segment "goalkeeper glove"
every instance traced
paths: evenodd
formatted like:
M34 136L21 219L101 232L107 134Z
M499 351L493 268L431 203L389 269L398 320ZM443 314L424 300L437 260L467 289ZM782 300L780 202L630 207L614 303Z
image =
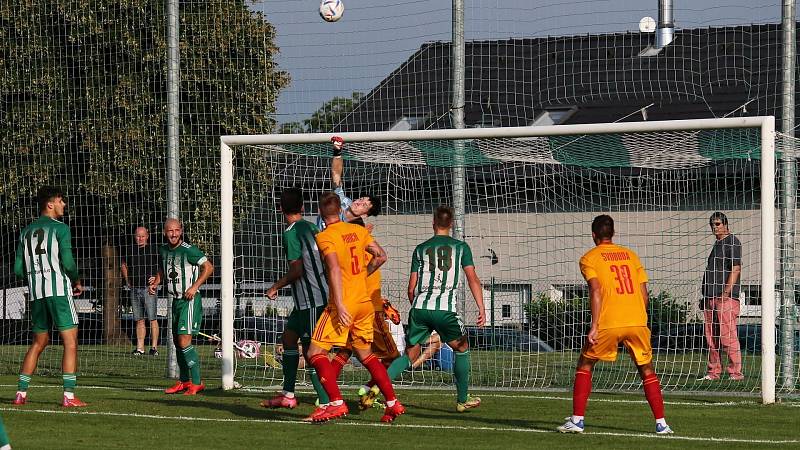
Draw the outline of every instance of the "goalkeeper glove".
M344 140L340 137L338 136L334 136L330 139L333 146L333 157L341 157L342 155L342 151L344 143Z
M386 316L392 323L396 325L400 324L401 320L400 315L397 309L393 307L389 301L384 298L383 301L383 309Z

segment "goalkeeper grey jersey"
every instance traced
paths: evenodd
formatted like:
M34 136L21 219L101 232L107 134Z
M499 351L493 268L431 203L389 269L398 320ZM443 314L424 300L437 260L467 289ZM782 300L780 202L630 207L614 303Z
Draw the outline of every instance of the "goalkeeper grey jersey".
M418 276L412 308L419 309L457 312L457 300L456 296L459 280L465 267L474 265L471 249L466 243L448 236L437 235L417 246L413 253L411 271L416 272Z
M71 234L68 226L64 223L46 216L42 216L22 230L16 253L14 271L17 276L26 279L32 299L36 300L56 296L72 297L72 282L79 280L78 270L73 257L71 247Z

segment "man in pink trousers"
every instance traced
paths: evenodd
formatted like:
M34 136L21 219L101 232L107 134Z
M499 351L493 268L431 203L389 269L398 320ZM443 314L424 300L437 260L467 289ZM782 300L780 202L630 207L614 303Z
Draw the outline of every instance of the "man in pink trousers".
M708 259L704 275L702 287L703 300L702 305L705 320L704 331L709 350L708 370L702 380L719 380L722 370L720 355L720 347L725 351L728 361L727 371L730 380L743 380L740 345L738 340L737 323L740 310L740 282L742 249L740 241L729 231L727 216L721 212L714 212L709 219L709 224L716 239Z

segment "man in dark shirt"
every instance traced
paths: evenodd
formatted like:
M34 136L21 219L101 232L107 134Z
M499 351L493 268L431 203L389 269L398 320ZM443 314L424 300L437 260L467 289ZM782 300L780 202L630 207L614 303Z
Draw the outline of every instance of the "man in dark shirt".
M709 347L709 357L707 373L702 379L707 380L718 380L721 374L720 347L724 349L728 359L727 371L731 380L743 380L740 348L737 330L737 322L740 311L740 282L742 249L740 241L729 231L727 216L721 212L714 212L709 219L709 223L716 240L708 258L702 286L703 301L702 305L705 323L704 330L707 343Z
M138 227L135 232L135 245L128 247L123 254L121 264L121 270L125 285L130 291L130 297L134 319L136 323L137 347L132 353L134 356L144 355L144 345L146 333L145 318L150 321L151 337L151 347L148 353L152 356L158 356L158 348L159 326L157 320L157 296L149 294L148 287L150 282L158 271L158 252L156 247L149 243L149 233L146 227Z

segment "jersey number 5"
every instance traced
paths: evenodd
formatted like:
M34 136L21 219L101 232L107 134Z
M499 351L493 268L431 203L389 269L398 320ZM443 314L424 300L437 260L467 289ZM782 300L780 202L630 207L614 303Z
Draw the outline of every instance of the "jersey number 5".
M351 246L350 248L351 260L351 272L354 276L355 275L361 272L361 268L358 256L356 254L356 246Z
M615 291L619 294L633 294L634 290L630 269L628 265L611 265L610 269L615 275L615 280L618 284Z

